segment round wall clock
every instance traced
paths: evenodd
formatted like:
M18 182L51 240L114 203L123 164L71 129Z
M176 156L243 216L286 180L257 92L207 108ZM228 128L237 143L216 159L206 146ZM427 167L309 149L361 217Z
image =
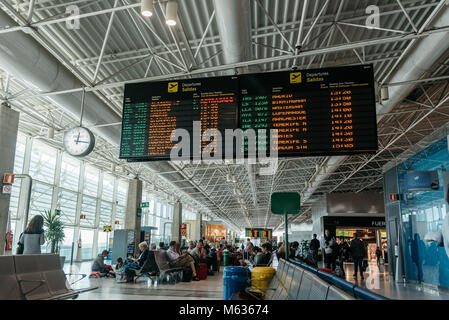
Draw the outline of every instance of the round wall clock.
M63 143L65 151L71 155L75 157L82 157L86 156L91 153L95 146L95 138L92 132L88 129L82 126L78 126L70 129L66 132L63 139Z

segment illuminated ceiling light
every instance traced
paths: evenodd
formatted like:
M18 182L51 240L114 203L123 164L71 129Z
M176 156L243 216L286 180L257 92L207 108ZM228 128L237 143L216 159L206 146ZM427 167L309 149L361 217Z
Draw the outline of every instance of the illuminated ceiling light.
M154 9L153 8L153 0L142 0L141 3L141 14L146 17L151 17L153 14Z
M170 26L175 26L177 23L177 13L178 5L176 1L174 0L170 0L167 2L166 11L166 24Z

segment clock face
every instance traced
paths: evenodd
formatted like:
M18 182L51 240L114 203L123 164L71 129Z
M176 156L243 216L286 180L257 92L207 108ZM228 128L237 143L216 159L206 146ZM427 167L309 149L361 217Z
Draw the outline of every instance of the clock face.
M91 131L86 128L82 127L74 127L66 132L63 139L63 144L66 152L73 156L78 157L82 157L88 155L93 149L95 145L95 138Z

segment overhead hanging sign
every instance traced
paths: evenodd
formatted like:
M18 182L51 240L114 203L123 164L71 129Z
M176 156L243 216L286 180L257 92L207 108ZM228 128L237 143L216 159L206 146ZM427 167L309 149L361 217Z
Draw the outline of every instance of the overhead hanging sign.
M225 139L227 129L255 130L257 136L256 151L270 152L277 150L279 157L324 156L354 154L378 151L376 107L373 64L332 68L249 74L234 76L176 80L157 82L134 83L125 85L120 151L120 158L130 161L170 160L171 153L179 144L185 145L184 138L176 140L175 130L183 129L190 134L189 159L200 159L206 154L215 155L218 150L222 151L221 158L226 155L225 149L232 150L235 158L242 156L235 151L244 149L244 156L248 156L249 140L245 138L237 145ZM277 129L277 143L271 144L268 138L271 129ZM221 141L216 141L215 138L205 139L205 132L220 133ZM265 134L260 134L258 130L265 130ZM196 128L194 123L202 123ZM185 156L183 147L182 154L177 156Z
M141 207L144 208L148 208L149 206L149 202L142 202Z
M295 192L279 192L271 194L271 212L274 214L278 214L282 215L287 214L291 215L292 214L300 214L300 197L299 193Z

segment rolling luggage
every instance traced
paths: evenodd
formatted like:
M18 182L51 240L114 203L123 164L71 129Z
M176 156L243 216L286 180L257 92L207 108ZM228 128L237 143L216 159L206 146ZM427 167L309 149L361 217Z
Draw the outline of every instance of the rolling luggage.
M200 280L204 280L207 279L207 275L208 271L207 264L205 263L199 263L197 268L196 271L198 276Z

